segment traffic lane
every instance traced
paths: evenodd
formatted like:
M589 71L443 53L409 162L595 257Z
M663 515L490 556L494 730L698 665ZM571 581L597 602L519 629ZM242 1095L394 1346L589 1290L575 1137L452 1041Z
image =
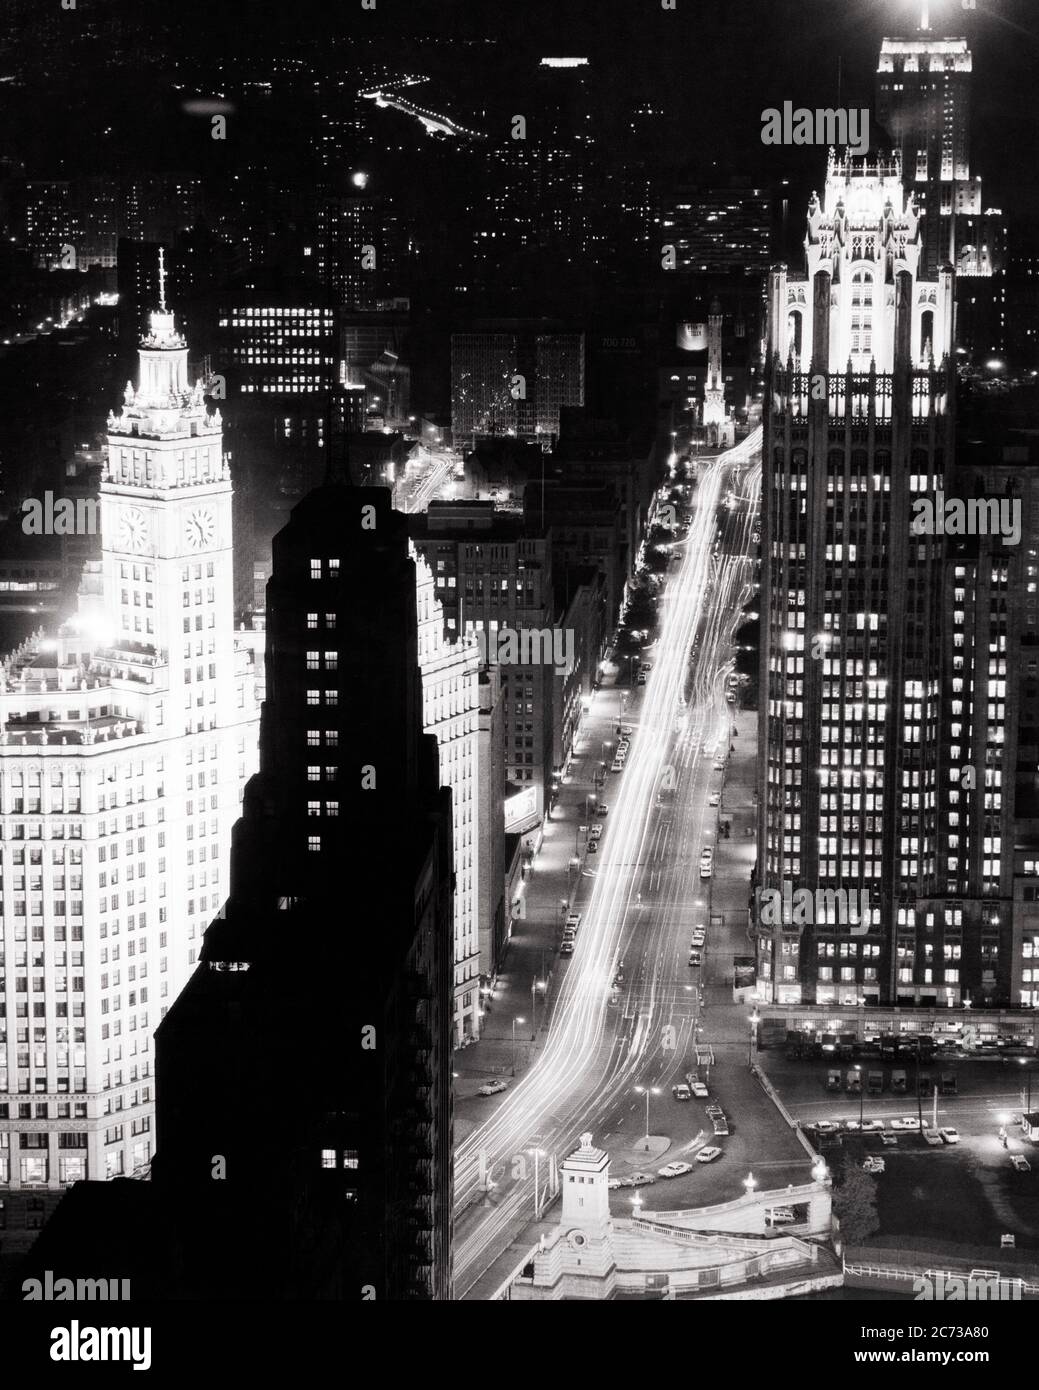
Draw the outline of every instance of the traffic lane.
M493 1121L468 1136L456 1163L456 1190L461 1198L473 1185L473 1163L480 1148L507 1150L522 1142L534 1119L547 1108L562 1116L563 1091L569 1091L570 1115L577 1115L602 1082L594 1062L589 1077L579 1077L579 1062L603 1041L601 1033L594 1041L588 1032L597 1033L607 1014L604 995L598 996L598 975L605 956L614 958L615 935L633 898L631 869L608 850L594 873L600 886L606 879L606 892L593 891L586 913L592 926L579 939L577 952L565 974L547 1044L534 1071L518 1083L511 1101L501 1106ZM703 548L699 547L689 555L677 584L682 592L675 597L669 585L668 649L658 654L652 682L646 689L643 710L651 715L650 728L643 730L622 779L620 799L611 806L611 823L615 837L620 816L628 839L637 843L635 861L641 858L650 815L648 799L659 777L660 717L669 717L675 702L670 692L677 681L677 665L689 639L686 635L700 606L696 600L702 589ZM601 998L601 1011L592 1004L593 996ZM572 1001L578 1006L573 1010L562 1006Z

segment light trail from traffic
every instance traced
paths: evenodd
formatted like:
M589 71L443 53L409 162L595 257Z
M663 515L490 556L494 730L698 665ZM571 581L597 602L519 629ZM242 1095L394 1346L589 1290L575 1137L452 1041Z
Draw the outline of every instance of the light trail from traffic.
M524 1211L535 1212L531 1178L505 1179L495 1185L499 1203L466 1211L480 1197L488 1176L538 1145L547 1155L569 1153L582 1120L601 1121L659 1048L659 1028L692 1001L693 986L678 983L675 949L702 885L694 878L693 841L704 843L707 815L706 795L698 801L688 794L710 733L726 753L731 715L723 694L732 631L752 587L752 542L760 469L743 474L760 447L760 430L734 449L701 467L695 512L679 566L665 586L654 662L639 713L626 716L638 726L625 770L614 778L608 827L600 847L589 899L581 904L582 924L577 946L554 1006L544 1051L525 1076L505 1095L496 1112L468 1136L456 1154L456 1297L462 1297L507 1243ZM637 934L642 960L626 991L639 1005L627 1038L625 1012L610 1010L608 1000L616 968ZM714 549L718 509L728 485L738 488L743 475L740 548L723 556ZM667 768L678 785L673 809L662 815L657 796ZM700 634L688 706L690 648ZM695 1027L695 1014L685 1017L685 1037ZM683 1048L677 1047L668 1068L677 1067Z

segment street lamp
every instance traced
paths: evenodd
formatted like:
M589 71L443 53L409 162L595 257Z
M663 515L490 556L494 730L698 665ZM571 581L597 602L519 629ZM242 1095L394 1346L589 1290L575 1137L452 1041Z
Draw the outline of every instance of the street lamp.
M749 1015L750 1030L748 1046L748 1065L751 1065L753 1061L753 1050L756 1037L756 1027L761 1020L756 1008L750 1017Z
M638 1094L644 1094L645 1098L646 1118L645 1149L648 1153L649 1148L650 1132L650 1120L649 1116L650 1094L660 1094L660 1087L651 1087L635 1086L634 1090Z
M828 1167L821 1155L816 1160L811 1169L813 1180L821 1184L825 1182L830 1176Z
M1027 1088L1026 1111L1031 1112L1031 1069L1028 1065L1028 1058L1022 1057L1018 1059L1020 1063L1027 1068L1026 1077L1027 1075Z
M513 1018L512 1025L512 1076L515 1077L516 1073L516 1023L523 1024L526 1020L522 1017Z
M748 1176L743 1180L743 1184L746 1190L748 1197L752 1195L758 1184L752 1173L748 1173Z
M544 981L537 979L536 975L532 977L531 991L532 1009L532 1028L531 1041L536 1041L536 990L540 990L544 992L545 986Z

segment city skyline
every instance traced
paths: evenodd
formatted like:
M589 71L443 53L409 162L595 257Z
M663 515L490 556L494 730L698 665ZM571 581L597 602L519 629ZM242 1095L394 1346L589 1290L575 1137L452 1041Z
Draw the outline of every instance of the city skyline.
M256 1312L353 1301L770 1301L808 1344L795 1302L933 1301L939 1310L834 1309L850 1361L881 1327L946 1322L949 1280L987 1281L975 1300L1039 1297L1039 1115L1031 1096L1039 1037L1039 130L1026 98L1039 32L1024 0L744 0L704 10L679 0L494 14L495 7L360 0L353 9L57 3L14 1L0 32L0 922L0 1301L44 1303L101 1276L129 1340L111 1358L172 1366L163 1305ZM136 1352L129 1331L155 1310L156 1346ZM92 1359L72 1328L50 1359Z

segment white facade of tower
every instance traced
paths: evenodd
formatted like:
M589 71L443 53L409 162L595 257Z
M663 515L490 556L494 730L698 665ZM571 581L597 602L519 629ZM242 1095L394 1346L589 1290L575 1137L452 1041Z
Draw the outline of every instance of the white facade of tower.
M902 271L911 275L911 361L916 368L939 362L952 350L953 304L950 277L929 280L920 278L921 222L912 194L903 190L900 157L855 160L830 152L823 200L814 193L809 203L806 240L807 276L795 279L782 276L786 313L779 302L772 304L773 348L784 365L792 359L795 369L842 372L890 374L894 367L896 299L895 278ZM831 275L827 342L814 343L813 282L820 270ZM890 401L881 399L876 408L882 418L890 409Z
M200 384L188 387L186 345L162 307L141 346L138 388L127 387L122 412L108 419L108 456L101 486L102 558L83 575L77 615L50 637L39 636L5 661L0 689L0 857L4 880L0 915L0 995L7 1013L0 1021L0 1184L51 1188L142 1171L152 1158L153 1031L194 968L203 933L227 895L230 839L245 783L257 766L258 715L250 654L236 647L233 620L231 485L223 456L220 417L207 415Z
M480 949L478 903L479 815L478 753L480 698L479 692L480 648L473 637L450 641L445 635L442 605L436 599L433 572L414 547L410 548L416 567L416 594L418 618L418 656L422 682L424 732L434 734L438 741L441 785L451 788L454 875L454 1045L480 1035Z

